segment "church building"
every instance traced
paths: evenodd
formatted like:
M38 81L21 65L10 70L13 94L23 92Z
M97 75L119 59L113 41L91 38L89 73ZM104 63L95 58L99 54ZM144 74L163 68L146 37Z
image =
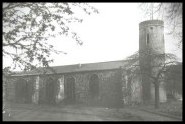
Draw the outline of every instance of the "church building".
M143 75L137 75L131 76L127 66L129 62L128 60L120 60L118 61L103 62L95 63L79 64L62 66L58 66L47 68L39 68L33 71L16 73L9 78L7 85L7 100L18 103L48 104L82 104L100 106L117 106L119 105L143 103L145 101L154 101L155 97L154 88L149 78ZM153 53L161 54L165 53L164 44L164 22L159 20L150 20L139 23L139 56L143 56L141 51L145 51L149 48L151 48ZM164 102L167 100L166 97L165 82L162 82L159 88L160 92L160 102ZM141 70L146 71L144 68L152 63L155 63L142 58L138 62ZM154 72L154 75L156 70L150 70L150 72Z

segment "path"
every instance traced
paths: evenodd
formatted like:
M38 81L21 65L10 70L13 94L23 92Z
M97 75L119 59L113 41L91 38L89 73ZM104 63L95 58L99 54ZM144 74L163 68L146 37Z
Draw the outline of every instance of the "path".
M178 121L178 120L171 118L146 112L141 110L124 108L117 111L115 109L101 108L90 107L70 106L61 106L55 107L51 106L27 105L19 105L21 106L12 107L10 111L11 111L13 118L18 121Z

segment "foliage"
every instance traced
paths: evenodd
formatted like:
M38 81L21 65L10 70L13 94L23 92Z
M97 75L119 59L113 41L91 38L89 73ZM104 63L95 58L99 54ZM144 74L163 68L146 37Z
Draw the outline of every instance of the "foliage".
M50 37L54 37L62 35L65 35L73 38L81 46L82 42L76 32L73 32L70 27L70 22L82 22L82 20L77 12L78 11L82 11L89 15L92 13L98 13L97 9L91 6L86 3L43 3L45 2L39 3L31 3L26 2L22 3L3 3L3 57L10 57L14 63L10 67L14 66L14 70L17 66L22 69L27 70L31 70L36 67L41 66L48 67L50 63L54 60L49 56L53 53L57 54L62 53L67 54L64 52L55 50L53 45L49 43L53 41L48 40Z

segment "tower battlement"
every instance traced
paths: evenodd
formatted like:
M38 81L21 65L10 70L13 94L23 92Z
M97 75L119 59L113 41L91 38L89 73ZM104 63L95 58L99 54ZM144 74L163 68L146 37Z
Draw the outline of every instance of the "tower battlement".
M144 28L146 26L163 26L164 28L164 22L161 20L147 20L145 21L144 21L140 23L139 24L139 28Z

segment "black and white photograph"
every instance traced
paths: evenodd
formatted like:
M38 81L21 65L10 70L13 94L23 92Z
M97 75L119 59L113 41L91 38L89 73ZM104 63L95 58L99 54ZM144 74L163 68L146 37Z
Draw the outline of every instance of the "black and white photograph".
M179 2L3 2L2 5L2 55L2 95L2 121L24 122L33 121L48 121L52 122L65 121L72 121L113 122L121 121L125 122L164 121L172 122L177 121L183 121L183 112L182 57L182 23L183 3Z

